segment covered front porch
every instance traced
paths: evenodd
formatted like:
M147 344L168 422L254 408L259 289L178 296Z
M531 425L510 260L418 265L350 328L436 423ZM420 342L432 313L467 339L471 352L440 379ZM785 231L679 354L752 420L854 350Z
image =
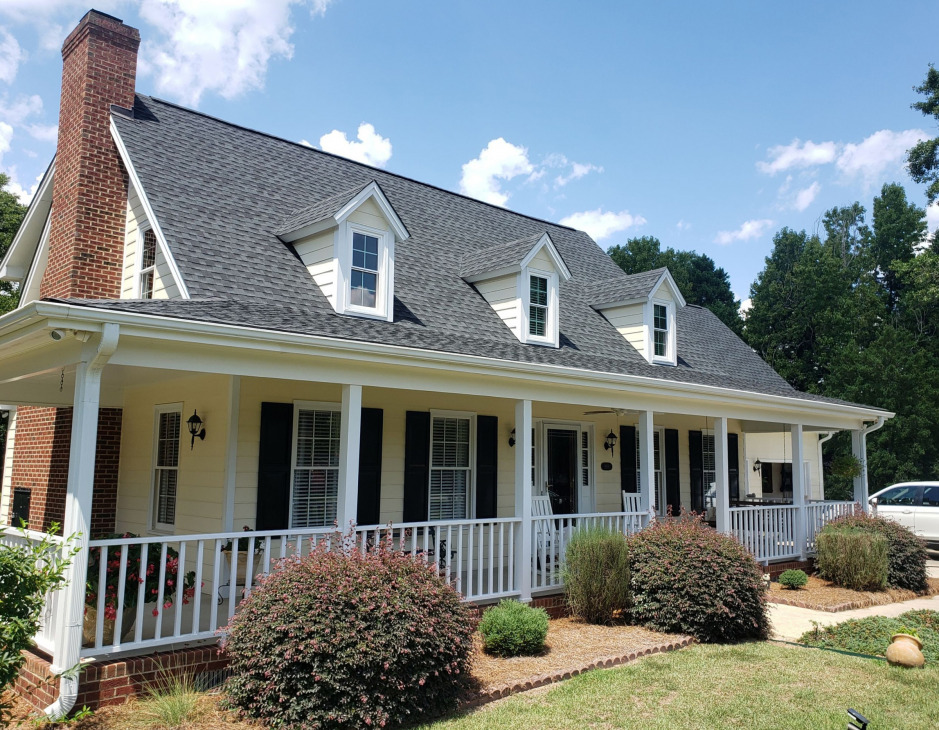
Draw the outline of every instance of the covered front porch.
M430 563L470 601L482 603L512 596L525 600L559 591L566 543L577 528L599 524L629 534L684 508L700 512L720 530L735 535L761 562L805 558L821 525L852 508L852 503L824 501L817 445L821 433L864 429L866 414L785 398L617 376L600 381L580 371L541 365L528 374L498 362L434 353L363 351L364 344L265 333L263 341L235 332L214 333L187 322L166 323L114 312L108 322L92 322L87 309L45 304L42 325L4 334L11 349L0 373L0 401L20 406L13 441L24 436L22 413L33 407L71 407L67 484L62 515L65 535L76 535L80 550L70 569L69 586L50 598L47 620L36 642L63 669L80 659L127 655L214 641L241 601L278 561L345 539L367 552L383 540ZM134 536L103 537L93 530L95 484L101 484L99 409L120 409L119 460L109 532ZM753 434L784 433L792 476L791 495L757 497ZM4 481L3 524L25 510L34 528L46 528L48 515L37 521L39 492L11 469ZM858 478L856 499L866 504L866 481ZM196 413L202 422L191 436L186 420ZM4 527L4 540L36 539L22 536Z

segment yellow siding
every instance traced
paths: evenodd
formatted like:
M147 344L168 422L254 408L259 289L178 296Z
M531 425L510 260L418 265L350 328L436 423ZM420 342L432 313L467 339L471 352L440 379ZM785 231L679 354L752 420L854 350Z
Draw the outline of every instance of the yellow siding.
M2 473L0 476L0 524L9 524L9 515L12 499L12 477L13 459L16 425L16 415L15 411L10 411Z
M139 197L134 187L129 184L125 236L125 244L121 291L121 299L133 299L136 295L137 262L140 226L148 222ZM173 299L182 297L162 249L158 246L155 261L153 299Z
M335 279L336 281L334 244L335 238L335 231L331 229L306 238L294 244L294 248L316 283L320 288L325 296L332 301L335 295Z
M552 260L543 246L529 264L530 267L541 271L556 272L557 270Z
M510 329L517 334L519 325L518 318L518 274L511 274L476 283L476 288Z
M761 473L752 471L752 466L758 458L761 462L792 462L791 440L788 431L771 433L750 433L745 438L745 450L747 491L753 493L758 497L762 496ZM809 488L806 497L810 499L823 499L823 478L818 457L818 433L803 433L803 460L809 463ZM778 499L784 495L779 492L764 495ZM743 462L740 469L744 469Z
M613 307L603 310L603 314L617 330L639 353L645 357L646 349L647 333L642 304L636 304L627 306Z
M228 377L206 375L187 377L159 384L126 389L123 410L117 528L140 534L149 534L148 518L152 496L152 478L154 443L154 405L182 402L182 420L176 517L176 534L217 532L222 530L227 436L229 418ZM207 437L191 450L185 422L196 408L206 424Z
M348 218L349 222L363 225L383 230L387 230L389 226L384 216L378 206L373 200L369 199L360 205Z

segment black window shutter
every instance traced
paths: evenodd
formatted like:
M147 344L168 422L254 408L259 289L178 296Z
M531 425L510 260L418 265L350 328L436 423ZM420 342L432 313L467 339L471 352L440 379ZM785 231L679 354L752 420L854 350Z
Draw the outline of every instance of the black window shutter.
M703 453L702 431L689 431L689 457L691 489L692 511L700 513L704 511Z
M357 514L356 521L358 525L373 525L379 523L380 513L380 504L383 428L383 410L374 408L362 408L360 433Z
M498 418L494 416L477 416L476 439L476 518L481 519L496 518L497 509L498 438Z
M681 507L680 502L679 450L679 432L675 429L665 429L664 434L665 478L666 504L673 516L679 516Z
M430 412L407 411L406 415L403 522L422 522L427 520L428 516L429 469L430 445Z
M282 403L264 402L261 406L261 418L259 442L259 457L256 520L256 530L285 529L289 527L289 507L294 408L293 403Z
M636 428L632 426L621 426L619 439L620 453L621 489L628 493L638 493L637 473Z
M728 470L729 504L732 504L739 499L739 483L740 485L739 470L738 433L728 433L727 439L728 443Z

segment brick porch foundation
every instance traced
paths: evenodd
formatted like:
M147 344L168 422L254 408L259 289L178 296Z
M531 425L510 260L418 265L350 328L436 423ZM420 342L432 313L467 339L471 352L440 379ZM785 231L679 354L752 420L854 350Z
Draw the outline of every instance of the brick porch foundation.
M815 572L815 562L812 557L805 561L790 561L770 564L764 568L765 572L769 573L772 580L777 580L781 574L787 570L802 570L810 575Z
M146 656L102 661L90 665L81 674L76 710L86 706L92 709L109 705L122 704L129 697L141 695L149 685L157 684L166 676L192 675L198 688L216 685L228 667L227 658L214 646L196 648L151 654ZM25 652L26 661L14 686L14 691L29 704L41 711L56 699L58 691L58 680L49 673L50 662L37 653Z

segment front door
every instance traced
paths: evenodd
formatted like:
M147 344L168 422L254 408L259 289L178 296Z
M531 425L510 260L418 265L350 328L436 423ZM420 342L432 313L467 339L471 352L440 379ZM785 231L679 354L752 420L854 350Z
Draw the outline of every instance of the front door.
M578 428L547 428L545 437L546 453L546 486L554 514L571 514L577 512L577 452Z

